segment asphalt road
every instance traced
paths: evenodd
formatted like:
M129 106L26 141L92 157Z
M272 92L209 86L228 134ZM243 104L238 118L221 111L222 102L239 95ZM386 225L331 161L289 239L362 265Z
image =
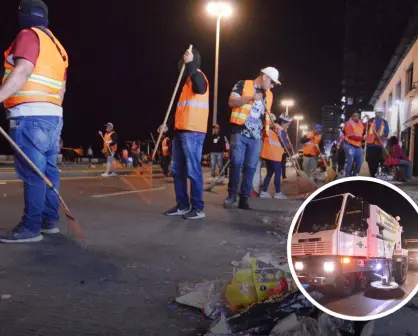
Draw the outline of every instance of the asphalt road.
M342 298L338 298L332 295L328 294L321 298L318 302L330 310L337 313L350 316L373 316L385 312L401 303L415 288L418 284L418 273L409 270L406 283L397 290L392 292L388 292L378 291L371 288L365 291L357 292L348 297Z
M175 205L172 180L155 176L151 182L139 175L125 178L88 178L64 180L61 187L63 197L85 231L88 248L83 248L76 244L64 234L45 238L42 242L29 245L0 245L0 295L11 295L11 299L0 300L0 336L19 336L148 335L203 335L211 322L199 311L173 304L178 285L183 282L197 282L219 278L229 280L232 274L232 261L239 261L247 252L272 251L285 254L285 240L270 233L274 231L286 237L292 216L300 205L301 201L252 200L254 211L224 210L221 204L226 194L225 186L216 187L216 193L205 193L207 219L200 221L190 221L162 216L162 212ZM0 229L8 230L18 223L22 209L22 186L20 182L8 181L0 185ZM62 232L66 232L66 223L63 217L60 227Z

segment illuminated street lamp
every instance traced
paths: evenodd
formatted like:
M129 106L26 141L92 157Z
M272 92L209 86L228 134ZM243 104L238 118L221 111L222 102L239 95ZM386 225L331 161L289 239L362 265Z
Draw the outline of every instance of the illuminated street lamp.
M298 128L302 131L302 135L305 135L308 129L308 126L306 125L302 125Z
M219 63L219 52L220 30L220 25L222 17L228 17L232 15L232 8L229 3L221 2L212 2L207 5L207 10L209 14L217 17L216 36L216 40L215 63L215 70L214 89L214 93L213 116L213 125L217 125L217 116L218 94L218 85Z
M303 120L305 118L301 115L296 115L293 117L294 121L295 119L297 124L296 129L296 138L295 145L297 150L299 147L299 122Z
M289 107L293 107L295 103L294 102L294 101L290 99L285 99L287 100L282 100L281 103L282 106L285 106L286 110L286 115L288 115Z

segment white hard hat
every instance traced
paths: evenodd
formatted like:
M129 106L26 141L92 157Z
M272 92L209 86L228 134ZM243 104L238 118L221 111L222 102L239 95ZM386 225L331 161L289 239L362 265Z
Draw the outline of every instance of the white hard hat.
M263 69L262 68L261 73L262 73L270 77L273 82L277 84L281 85L281 83L279 80L279 72L276 68L272 67L267 67Z

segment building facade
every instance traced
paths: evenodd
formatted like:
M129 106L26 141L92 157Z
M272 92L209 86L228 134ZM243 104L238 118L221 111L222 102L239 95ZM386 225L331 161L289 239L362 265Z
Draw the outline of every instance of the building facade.
M342 112L340 108L336 106L323 106L322 109L322 114L323 136L324 141L326 149L332 142L338 140L340 129L339 127L341 122L341 116Z
M418 136L417 132L418 124L418 6L417 6L403 37L387 67L380 82L371 99L369 104L374 105L374 109L384 111L385 117L388 121L390 129L390 136L394 135L400 138L403 149L413 162L414 168L413 167L414 175L418 175Z
M344 117L346 121L353 111L370 111L374 108L369 104L370 99L383 72L407 25L412 10L416 4L416 0L401 0L397 1L375 0L346 0L344 60L344 74L343 74L341 107L344 112Z

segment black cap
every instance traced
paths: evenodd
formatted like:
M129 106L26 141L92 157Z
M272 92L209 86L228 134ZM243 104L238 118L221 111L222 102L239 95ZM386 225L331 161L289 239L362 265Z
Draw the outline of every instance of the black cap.
M46 4L43 1L39 0L22 0L19 7L19 11L23 13L37 16L42 17L46 19L48 18L48 8Z

